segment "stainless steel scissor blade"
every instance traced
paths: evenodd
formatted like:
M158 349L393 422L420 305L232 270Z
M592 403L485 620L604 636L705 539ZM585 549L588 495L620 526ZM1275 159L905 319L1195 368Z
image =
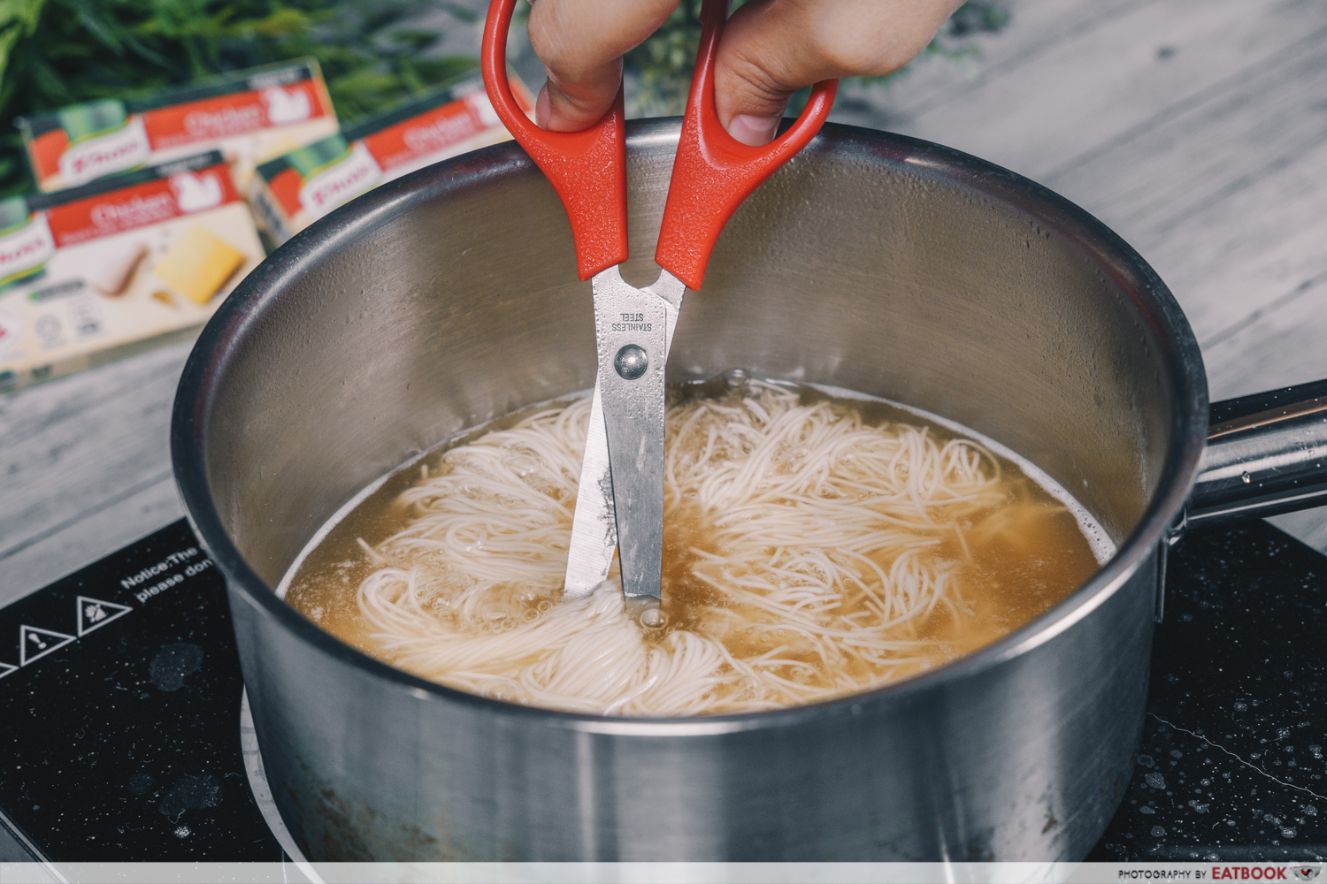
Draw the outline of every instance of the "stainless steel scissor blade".
M575 509L564 591L567 597L583 597L606 580L618 542L617 516L614 506L614 485L604 413L601 375L597 375L592 402ZM615 267L594 276L595 307L597 340L602 303L609 310L607 299L611 299L620 286L662 302L664 311L663 360L665 364L685 291L683 283L664 270L657 281L641 290L637 290L625 283ZM600 347L600 367L604 365L602 347Z

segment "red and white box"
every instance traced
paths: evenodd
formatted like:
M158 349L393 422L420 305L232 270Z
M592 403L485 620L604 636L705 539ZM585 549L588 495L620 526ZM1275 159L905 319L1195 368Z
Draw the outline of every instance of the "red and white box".
M264 253L252 216L221 154L215 151L63 191L0 201L0 391L80 370L141 343L201 326L239 280L262 260Z
M233 73L218 79L189 85L143 100L110 99L70 106L48 114L18 119L34 176L41 190L50 191L76 186L107 176L217 149L232 165L236 182L246 188L255 164L337 132L339 127L318 63L310 59L276 66Z
M438 161L512 137L493 111L481 82L477 78L412 101L391 111L347 128L340 133L292 151L258 166L250 193L259 222L274 242L280 243L335 208L381 184ZM530 95L516 79L511 82L518 99L527 109L531 107Z

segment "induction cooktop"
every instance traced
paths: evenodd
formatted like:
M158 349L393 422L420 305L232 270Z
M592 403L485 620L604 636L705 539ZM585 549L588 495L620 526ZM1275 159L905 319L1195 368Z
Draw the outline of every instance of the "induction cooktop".
M296 853L266 792L255 743L242 702L242 685L221 575L182 520L0 611L0 860L103 861L280 861ZM1171 553L1164 622L1156 634L1146 723L1130 788L1109 829L1089 858L1104 861L1152 860L1327 860L1327 558L1262 521L1192 532Z

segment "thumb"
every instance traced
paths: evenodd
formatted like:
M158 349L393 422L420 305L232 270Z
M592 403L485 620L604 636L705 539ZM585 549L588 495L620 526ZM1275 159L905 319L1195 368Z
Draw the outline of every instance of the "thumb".
M715 66L716 108L720 121L734 138L749 145L762 145L773 138L789 98L796 91L821 80L838 77L883 75L902 67L927 45L959 0L752 0L737 10L726 25Z

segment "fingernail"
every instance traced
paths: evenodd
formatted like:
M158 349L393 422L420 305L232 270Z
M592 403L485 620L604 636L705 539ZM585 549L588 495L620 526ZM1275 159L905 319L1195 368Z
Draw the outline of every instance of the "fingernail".
M548 92L548 87L546 83L541 89L537 97L535 105L535 120L537 125L543 128L547 128L551 119L551 99Z
M773 138L779 123L779 117L770 118L747 114L741 114L734 117L730 122L728 129L729 134L739 142L752 146L760 146L766 144Z

